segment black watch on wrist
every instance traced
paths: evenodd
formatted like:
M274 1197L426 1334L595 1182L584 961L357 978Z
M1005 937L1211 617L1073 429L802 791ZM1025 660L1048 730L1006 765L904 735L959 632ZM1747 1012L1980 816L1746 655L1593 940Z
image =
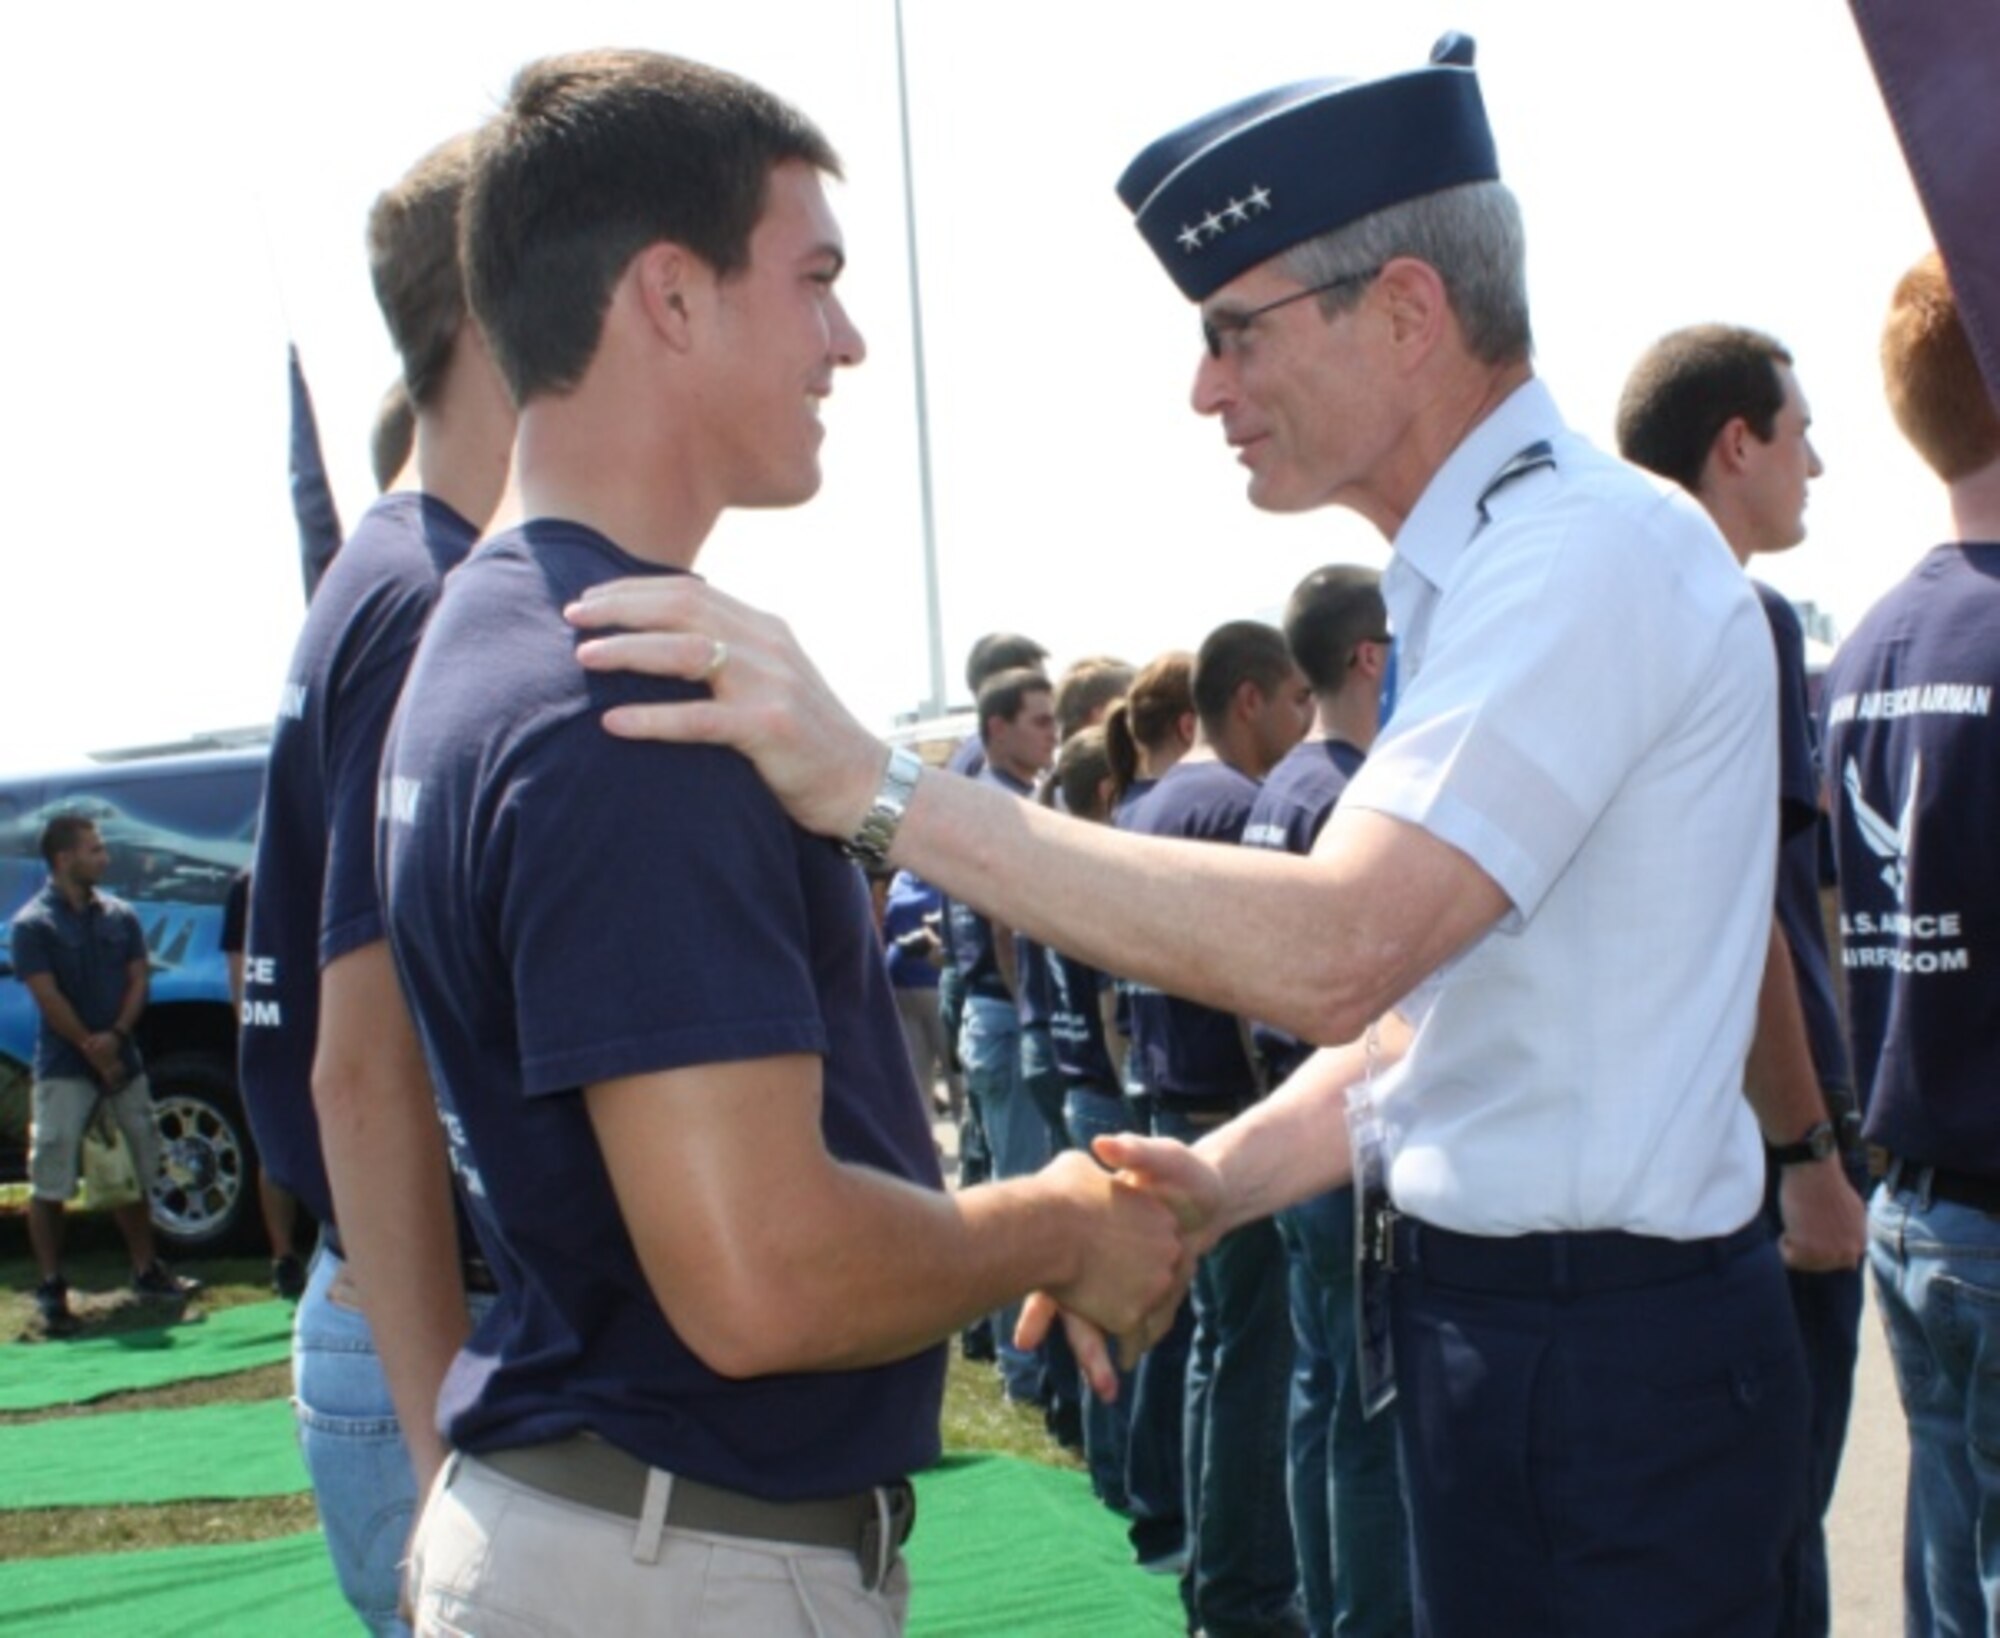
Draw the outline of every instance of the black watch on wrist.
M1831 1121L1821 1120L1812 1125L1798 1141L1789 1144L1768 1146L1768 1154L1773 1163L1781 1167L1820 1161L1833 1156L1838 1150L1837 1134Z

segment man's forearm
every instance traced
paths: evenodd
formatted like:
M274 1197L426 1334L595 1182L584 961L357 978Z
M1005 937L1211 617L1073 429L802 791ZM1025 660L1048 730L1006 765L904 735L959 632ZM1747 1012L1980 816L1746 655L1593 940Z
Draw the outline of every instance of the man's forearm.
M951 895L1091 964L1222 1009L1262 1019L1312 1042L1349 1040L1432 969L1504 913L1506 900L1472 862L1418 830L1372 813L1337 810L1314 857L1132 835L1064 816L971 781L932 776L921 780L892 851L894 858Z
M370 1325L421 1493L443 1460L444 1447L436 1426L436 1399L446 1371L469 1331L445 1146L421 1052L383 942L336 960L322 975L321 1029L312 1087L341 1242Z
M112 1031L129 1040L133 1034L146 1008L149 994L149 971L147 963L142 960L133 963L117 1015L110 1027Z
M1316 1052L1264 1100L1195 1145L1195 1151L1216 1168L1226 1189L1223 1217L1213 1228L1217 1236L1352 1180L1352 1157L1346 1115L1348 1091L1370 1074L1370 1047L1362 1040ZM1399 1055L1406 1035L1399 1024L1386 1020L1375 1050L1375 1070L1383 1069Z
M95 1033L86 1026L67 998L57 987L51 975L41 974L25 981L44 1023L51 1032L67 1043L86 1053Z
M1080 1154L1066 1153L1035 1175L949 1194L833 1158L820 1135L817 1059L799 1057L709 1066L590 1086L584 1097L623 1217L659 1305L688 1346L714 1370L729 1376L856 1368L908 1357L1032 1288L1041 1287L1118 1333L1171 1296L1190 1267L1169 1215Z

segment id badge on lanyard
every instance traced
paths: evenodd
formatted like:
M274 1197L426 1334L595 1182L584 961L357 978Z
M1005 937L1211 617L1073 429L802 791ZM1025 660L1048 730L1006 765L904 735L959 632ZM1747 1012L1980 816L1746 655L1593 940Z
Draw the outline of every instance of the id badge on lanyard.
M1356 1262L1355 1300L1359 1378L1363 1415L1371 1419L1394 1402L1396 1392L1394 1356L1390 1322L1389 1274L1393 1266L1392 1227L1396 1215L1389 1201L1384 1131L1374 1099L1375 1070L1379 1047L1378 1027L1371 1023L1365 1039L1365 1072L1361 1084L1348 1090L1346 1116L1353 1168Z

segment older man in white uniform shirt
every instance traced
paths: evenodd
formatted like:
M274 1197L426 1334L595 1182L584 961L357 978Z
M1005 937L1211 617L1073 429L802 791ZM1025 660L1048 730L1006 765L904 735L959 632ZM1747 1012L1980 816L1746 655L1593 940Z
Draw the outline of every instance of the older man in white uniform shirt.
M584 646L583 663L710 676L713 701L610 712L612 732L738 744L801 822L903 864L1036 938L1100 966L1329 1044L1270 1098L1191 1149L1121 1136L1096 1151L1170 1194L1196 1244L1359 1173L1345 1120L1349 1093L1384 1140L1389 1191L1369 1220L1370 1363L1392 1368L1411 1507L1418 1629L1442 1638L1598 1634L1764 1638L1778 1618L1778 1547L1789 1529L1804 1448L1803 1374L1776 1248L1756 1223L1763 1172L1741 1074L1767 941L1775 846L1774 663L1761 611L1712 525L1693 503L1593 450L1567 431L1531 369L1519 212L1502 186L1466 40L1451 36L1426 68L1380 81L1296 84L1221 110L1148 147L1119 184L1145 240L1204 321L1194 407L1218 418L1262 509L1347 505L1396 543L1386 589L1403 653L1404 696L1310 857L1183 845L1076 824L889 757L837 704L777 623L694 585L602 587L571 616L585 626L653 627Z

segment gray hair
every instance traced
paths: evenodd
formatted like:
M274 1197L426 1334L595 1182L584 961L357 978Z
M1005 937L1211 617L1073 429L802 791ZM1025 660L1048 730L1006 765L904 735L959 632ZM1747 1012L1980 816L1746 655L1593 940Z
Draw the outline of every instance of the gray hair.
M1495 180L1460 185L1389 207L1292 247L1280 258L1287 272L1310 288L1405 255L1427 263L1438 273L1472 354L1487 365L1524 361L1533 351L1525 285L1525 238L1518 204L1510 190ZM1365 286L1349 284L1319 296L1320 311L1329 318L1359 301Z

